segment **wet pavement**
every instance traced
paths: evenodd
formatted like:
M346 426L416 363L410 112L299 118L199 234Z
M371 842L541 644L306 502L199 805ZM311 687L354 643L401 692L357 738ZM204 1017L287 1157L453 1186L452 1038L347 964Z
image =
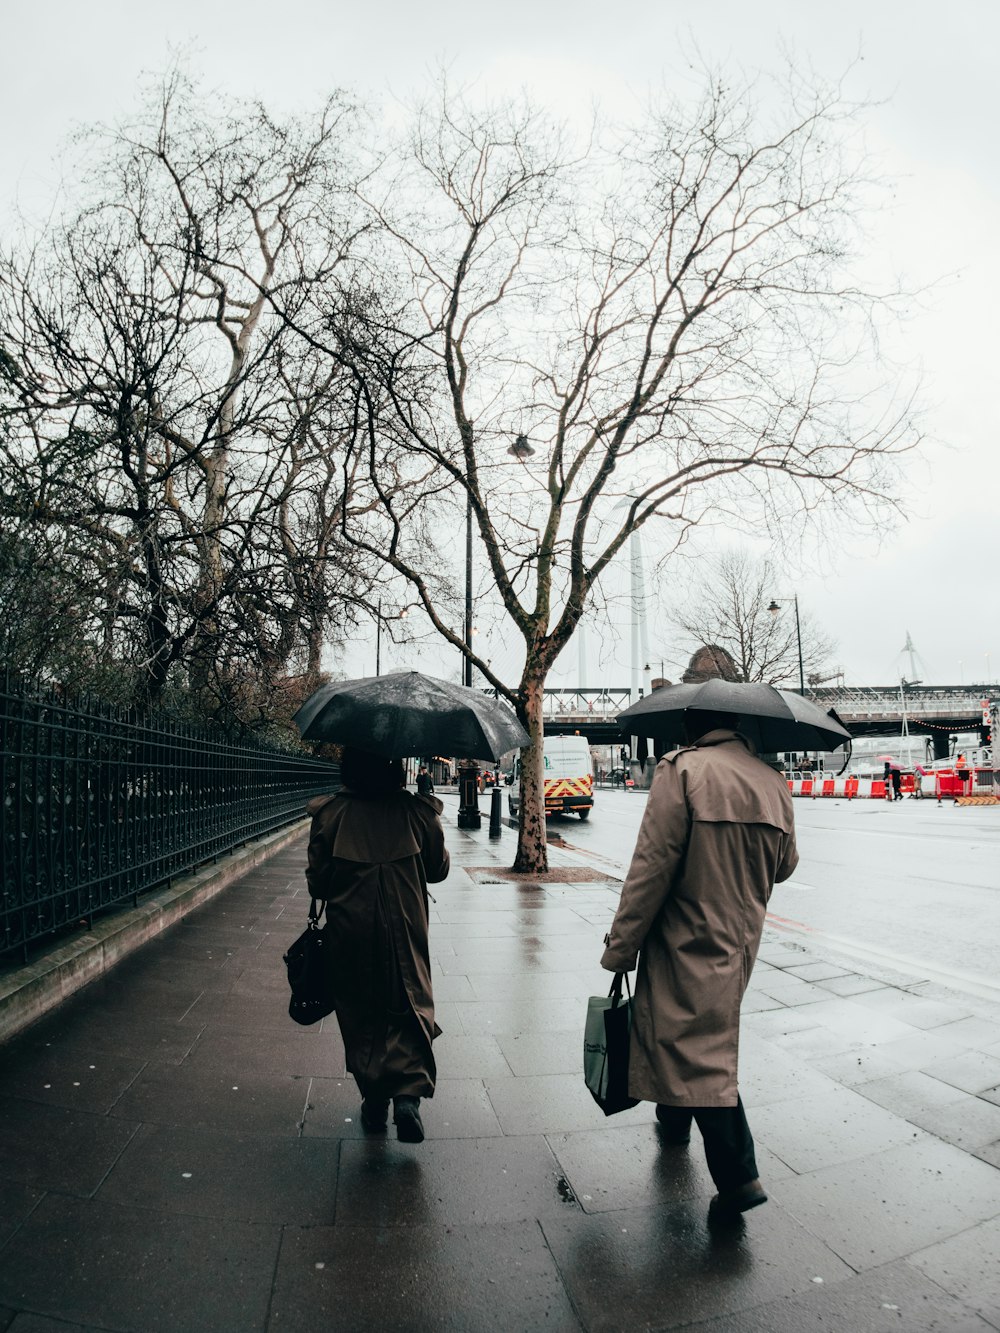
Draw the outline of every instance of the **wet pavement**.
M0 1050L0 1329L18 1333L298 1330L595 1330L690 1328L762 1332L1000 1329L1000 996L971 995L769 926L744 1010L740 1082L771 1202L729 1226L708 1223L712 1187L696 1135L687 1150L661 1144L651 1105L605 1119L585 1091L580 1070L585 1000L609 984L597 961L618 893L605 859L558 848L551 855L568 882L541 885L504 882L514 840L455 830L452 799L446 814L454 871L433 893L432 948L439 1024L437 1096L425 1106L426 1142L415 1146L363 1133L334 1018L306 1030L289 1021L282 953L304 924L303 841L282 851Z

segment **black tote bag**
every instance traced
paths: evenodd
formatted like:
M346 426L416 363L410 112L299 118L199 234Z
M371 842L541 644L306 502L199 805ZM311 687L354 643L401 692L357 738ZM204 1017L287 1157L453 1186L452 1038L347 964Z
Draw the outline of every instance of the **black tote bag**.
M587 1087L606 1116L634 1107L639 1100L628 1095L628 1076L629 1048L633 1002L626 974L616 973L608 995L589 998L584 1040L584 1071ZM627 998L622 995L623 982L628 993Z
M313 1024L334 1011L335 1005L331 942L328 925L320 926L317 900L311 898L307 928L289 948L284 957L291 993L289 1004L289 1015L297 1023L304 1025Z

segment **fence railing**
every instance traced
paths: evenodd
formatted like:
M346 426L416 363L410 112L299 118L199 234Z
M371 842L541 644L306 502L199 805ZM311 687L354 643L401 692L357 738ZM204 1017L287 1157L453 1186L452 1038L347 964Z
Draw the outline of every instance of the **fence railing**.
M126 712L92 699L68 699L57 690L38 688L11 674L0 672L0 954L89 919L249 840L295 821L309 798L338 785L338 766L289 751L217 735L206 728Z

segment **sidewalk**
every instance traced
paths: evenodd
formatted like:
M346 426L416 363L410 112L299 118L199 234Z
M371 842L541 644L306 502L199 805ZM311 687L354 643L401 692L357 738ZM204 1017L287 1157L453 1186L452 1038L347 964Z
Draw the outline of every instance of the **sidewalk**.
M740 1081L771 1202L727 1228L707 1225L711 1184L696 1133L689 1150L660 1146L651 1105L606 1120L592 1103L580 1076L585 999L610 983L596 961L618 894L598 863L558 848L550 856L570 882L540 886L503 881L514 837L457 831L453 798L445 816L454 870L433 892L432 945L440 1038L438 1095L425 1107L426 1142L416 1147L364 1136L334 1019L304 1030L289 1021L282 953L304 924L303 841L287 847L0 1051L0 1332L53 1333L103 1329L155 1333L313 1333L317 1330L595 1330L691 1328L733 1333L1000 1330L1000 1004L808 949L799 938L770 925L744 1009Z

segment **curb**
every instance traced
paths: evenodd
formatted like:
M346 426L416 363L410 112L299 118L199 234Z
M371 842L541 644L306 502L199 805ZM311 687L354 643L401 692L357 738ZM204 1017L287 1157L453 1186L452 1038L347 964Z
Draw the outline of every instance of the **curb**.
M232 853L223 864L211 864L175 880L169 887L146 894L139 906L105 916L85 934L46 953L36 961L0 977L0 1044L12 1038L87 984L108 972L116 963L213 898L252 866L267 860L303 833L309 822L304 818Z

